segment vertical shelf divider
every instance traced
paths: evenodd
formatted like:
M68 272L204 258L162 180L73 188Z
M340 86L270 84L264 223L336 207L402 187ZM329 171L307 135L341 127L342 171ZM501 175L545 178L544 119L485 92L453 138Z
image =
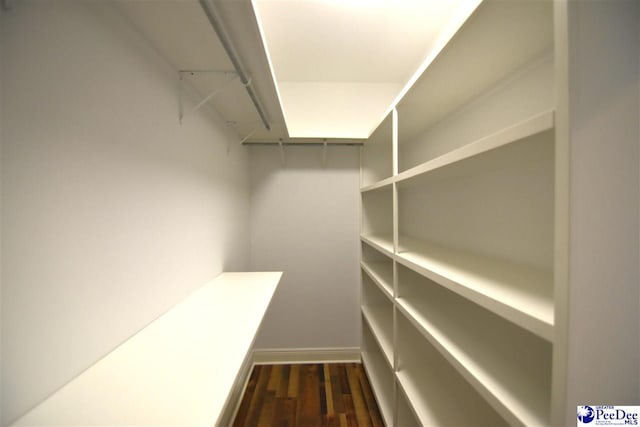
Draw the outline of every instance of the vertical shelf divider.
M395 256L398 252L398 205L397 190L395 182L393 184L393 251L394 255L393 264L393 289L394 293L393 316L393 338L394 354L393 365L394 387L394 403L393 408L394 414L393 418L395 427L399 424L399 394L400 392L396 376L398 364L398 353L397 355L398 341L397 319L398 313L397 303L398 291L397 266ZM398 113L396 108L392 109L392 177L398 176Z

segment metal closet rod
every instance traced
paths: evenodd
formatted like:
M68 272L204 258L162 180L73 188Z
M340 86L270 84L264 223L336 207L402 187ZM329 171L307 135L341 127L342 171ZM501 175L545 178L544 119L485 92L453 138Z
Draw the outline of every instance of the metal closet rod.
M253 142L244 142L243 145L250 146L254 145L265 146L280 146L278 145L287 146L325 146L325 142L286 142L284 141L281 143L277 141L255 141ZM335 142L333 143L326 143L326 147L335 146L361 146L365 144L362 142Z
M232 63L239 77L254 105L260 117L262 122L267 130L271 130L271 126L266 113L260 101L251 84L251 78L247 75L243 66L235 50L222 21L214 5L212 0L199 0L200 4Z

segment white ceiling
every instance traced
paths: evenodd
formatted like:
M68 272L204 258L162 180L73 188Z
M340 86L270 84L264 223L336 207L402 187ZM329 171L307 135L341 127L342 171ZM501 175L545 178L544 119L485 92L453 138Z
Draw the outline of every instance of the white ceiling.
M406 81L424 59L443 25L450 21L459 0L382 1L324 0L256 0L254 4L258 12L277 81L308 82L355 82L400 83Z
M424 65L425 58L432 58L474 10L481 0L213 0L255 90L266 108L272 130L265 129L243 87L237 79L210 101L243 141L248 136L247 142L275 141L294 138L311 142L326 138L339 139L366 139L388 113ZM176 70L232 70L232 65L197 0L114 0L117 8ZM188 86L198 92L202 98L223 85L228 76L216 74L185 75Z
M432 51L441 47L443 37L449 37L452 24L457 29L478 4L476 0L252 0L276 84L288 129L291 137L367 138L384 117L402 90Z

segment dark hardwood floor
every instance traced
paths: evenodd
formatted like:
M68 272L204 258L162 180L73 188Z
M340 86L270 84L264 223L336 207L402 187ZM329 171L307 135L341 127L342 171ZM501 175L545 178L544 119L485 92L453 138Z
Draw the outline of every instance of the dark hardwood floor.
M373 427L384 426L369 383L362 365L355 363L339 364L266 365L255 366L253 370L234 423L233 427L357 427L368 426Z

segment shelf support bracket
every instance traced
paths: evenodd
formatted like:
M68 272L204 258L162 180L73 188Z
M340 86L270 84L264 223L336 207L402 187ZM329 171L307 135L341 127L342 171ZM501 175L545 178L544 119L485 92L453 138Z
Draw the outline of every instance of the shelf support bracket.
M179 100L179 123L182 124L185 117L194 113L209 101L225 89L229 87L232 82L238 78L236 71L222 70L183 70L179 72L180 89ZM184 109L185 76L199 74L205 74L203 73L216 74L220 74L231 75L231 78L227 79L221 86L215 89L201 100L186 113Z
M259 126L256 126L245 136L239 141L238 145L242 145L245 142L257 131L258 127ZM230 142L227 147L227 155L229 154L234 143Z

